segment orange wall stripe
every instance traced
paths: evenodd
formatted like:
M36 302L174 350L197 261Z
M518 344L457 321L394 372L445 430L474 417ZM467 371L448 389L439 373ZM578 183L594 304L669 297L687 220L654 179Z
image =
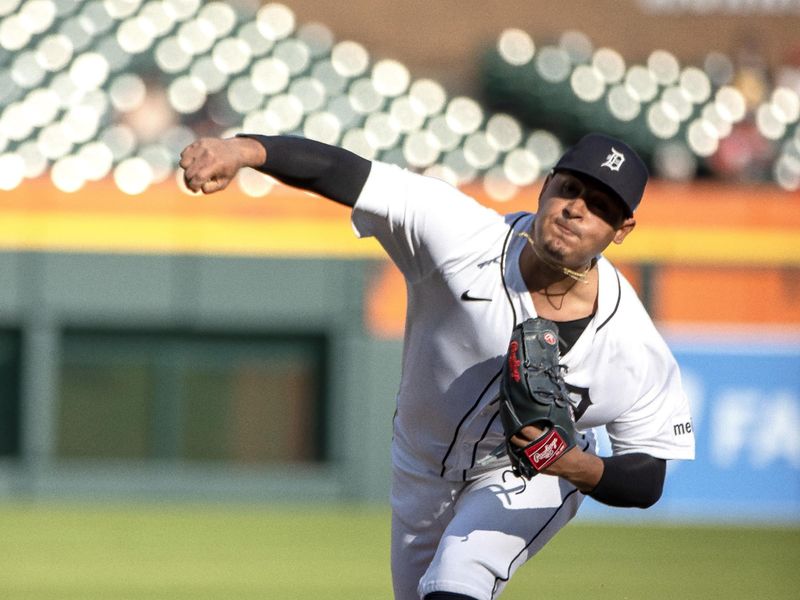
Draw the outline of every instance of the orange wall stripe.
M127 214L133 213L183 215L222 215L256 217L336 217L347 213L347 208L280 184L276 185L268 196L261 198L249 198L233 184L223 192L209 196L184 194L172 179L151 187L142 195L132 196L122 193L111 180L89 183L76 193L67 193L57 190L47 178L27 181L12 191L0 192L0 211L58 211ZM715 183L700 183L682 184L653 181L647 187L637 218L642 224L666 226L760 227L800 229L800 192L786 192L769 185L727 185ZM540 183L524 188L510 202L497 202L490 199L480 186L472 185L464 188L465 192L500 212L534 211Z
M656 271L653 303L651 314L658 322L702 324L706 328L710 325L781 325L783 329L800 326L800 271L773 268L705 267L665 266ZM397 268L387 260L372 274L366 295L365 322L371 334L384 339L398 339L402 337L406 311L406 290L403 276ZM640 273L625 264L617 264L635 286Z
M779 229L736 228L711 230L694 226L684 227L672 227L650 226L636 230L620 245L611 245L606 253L610 259L632 262L670 262L699 264L800 266L800 231L790 231Z
M360 240L356 238L346 219L330 220L271 219L255 220L205 217L185 218L180 219L137 215L117 216L62 213L35 214L19 213L0 213L0 247L9 250L38 250L123 253L200 253L259 256L368 258L384 256L382 250L375 240Z
M662 226L731 227L759 227L800 229L800 192L788 192L771 185L737 185L701 182L679 183L653 181L648 184L641 204L636 214L639 224L648 228L654 225ZM481 188L477 186L470 186L464 190L488 205L504 213L520 210L535 211L541 181L530 188L522 191L510 202L500 203L489 200Z
M654 312L660 319L676 322L756 324L785 324L800 325L800 270L725 268L667 266L658 270L655 279L655 299Z
M88 214L56 212L36 213L0 211L0 249L104 252L187 253L212 253L260 256L264 255L369 258L382 257L383 253L374 240L360 240L354 236L347 214L329 219L275 218L263 219L223 216L172 217L168 216ZM652 227L635 232L622 245L610 247L607 253L611 259L638 262L676 262L680 263L800 266L800 231L741 229L711 231L703 229Z
M58 191L47 179L27 182L13 191L0 193L0 248L106 252L173 252L297 256L375 257L383 255L374 241L356 240L350 226L347 208L279 184L265 198L249 198L233 186L224 192L209 196L192 196L182 193L173 180L154 186L141 196L129 196L119 191L110 180L93 183L73 194ZM608 255L619 260L656 262L796 265L800 265L800 195L787 193L770 186L746 187L699 184L683 185L653 182L637 215L640 225L622 246L610 248ZM472 187L465 190L500 212L535 209L536 189L524 190L511 202L503 203L488 201L480 188Z

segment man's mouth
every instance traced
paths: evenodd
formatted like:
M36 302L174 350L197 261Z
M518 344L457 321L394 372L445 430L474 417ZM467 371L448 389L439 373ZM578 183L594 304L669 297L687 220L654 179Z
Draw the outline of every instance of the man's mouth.
M555 224L558 229L563 232L569 236L572 236L578 238L580 237L579 233L573 230L572 228L560 221L556 220Z

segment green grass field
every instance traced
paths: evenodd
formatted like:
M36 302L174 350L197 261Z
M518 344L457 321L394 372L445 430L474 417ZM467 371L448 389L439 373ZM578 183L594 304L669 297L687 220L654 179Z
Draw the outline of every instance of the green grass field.
M388 564L388 512L384 509L185 506L175 504L118 507L82 505L0 505L0 600L240 599L350 600L391 598ZM603 526L575 524L563 530L543 552L522 568L503 595L503 600L558 599L625 600L688 599L711 600L794 599L800 597L800 529L758 528Z

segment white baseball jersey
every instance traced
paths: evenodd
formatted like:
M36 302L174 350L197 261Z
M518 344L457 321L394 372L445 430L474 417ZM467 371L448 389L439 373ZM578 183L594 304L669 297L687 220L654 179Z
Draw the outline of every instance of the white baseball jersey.
M502 216L441 181L375 162L351 216L357 236L375 236L404 275L409 293L402 370L393 437L395 536L408 540L420 540L441 511L442 498L457 497L455 483L480 481L498 469L497 462L481 461L504 440L496 399L502 365L513 325L537 314L519 268L519 257L527 241L517 233L529 230L536 216L527 212ZM692 459L695 444L687 424L691 418L676 362L629 284L606 259L598 259L599 291L596 315L561 361L567 368L565 380L573 398L578 427L583 430L605 425L615 454L643 452L662 459ZM393 566L395 577L410 581L395 583L396 597L417 597L410 584L428 568L418 593L442 588L488 599L502 587L504 567L498 567L493 585L488 579L461 584L477 577L462 557L450 560L457 575L444 575L447 552L426 566L446 544L435 539L413 552L414 542L393 541L393 552L406 557ZM508 575L547 539L526 546L523 559L513 544L503 554L489 540L489 554L474 562L483 568L499 556L508 562ZM562 501L576 490L551 482ZM432 512L414 525L413 511L424 510L427 501ZM500 525L513 541L525 538L526 531L507 531ZM429 501L419 488L423 480L434 490ZM534 479L538 487L558 478L540 476ZM577 510L579 500L563 523ZM468 552L483 552L477 546Z

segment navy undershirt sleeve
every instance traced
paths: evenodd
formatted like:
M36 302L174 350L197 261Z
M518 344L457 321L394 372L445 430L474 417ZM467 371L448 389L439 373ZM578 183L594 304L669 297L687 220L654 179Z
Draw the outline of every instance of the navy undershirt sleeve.
M267 159L257 170L271 176L288 185L313 192L342 204L353 207L361 192L371 169L371 162L347 150L305 138L293 136L269 136L253 134L238 134L237 137L247 137L260 143L266 149Z
M597 485L588 495L598 501L611 506L648 508L657 502L661 496L666 473L666 461L643 453L632 453L623 455L601 458L604 464L604 470L600 480Z

